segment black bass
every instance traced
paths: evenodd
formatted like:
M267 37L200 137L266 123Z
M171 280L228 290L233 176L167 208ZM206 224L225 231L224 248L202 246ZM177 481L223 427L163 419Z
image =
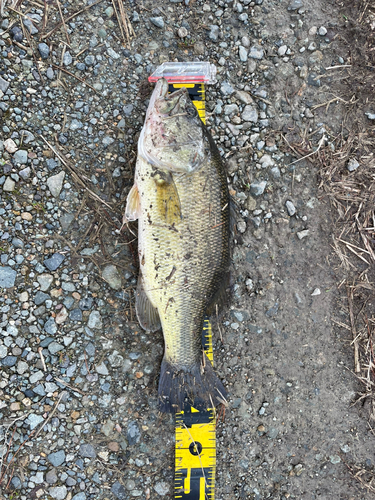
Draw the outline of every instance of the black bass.
M138 144L138 154L134 184L128 196L125 216L127 220L138 220L138 246L140 269L136 297L136 311L139 322L145 330L154 331L162 327L165 343L165 350L159 382L159 398L161 412L179 412L187 404L199 409L209 408L225 401L226 392L203 351L201 338L204 315L211 308L224 284L229 269L229 196L225 170L218 150L184 87L168 96L168 82L161 78L157 83L151 98Z

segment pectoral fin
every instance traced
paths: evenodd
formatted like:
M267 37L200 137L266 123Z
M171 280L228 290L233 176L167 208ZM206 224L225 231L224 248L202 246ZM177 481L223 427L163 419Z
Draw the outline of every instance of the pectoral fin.
M124 224L128 221L133 221L138 219L141 215L141 211L140 198L137 186L134 184L131 189L128 195L127 200L125 212L123 220Z
M177 224L182 219L181 206L179 195L174 181L172 175L168 172L156 170L153 176L157 189L158 211L160 215L168 225Z
M157 309L153 306L148 298L144 289L143 282L143 278L139 274L136 295L136 299L135 304L137 317L140 324L143 329L149 331L153 332L161 328L160 320L159 315Z

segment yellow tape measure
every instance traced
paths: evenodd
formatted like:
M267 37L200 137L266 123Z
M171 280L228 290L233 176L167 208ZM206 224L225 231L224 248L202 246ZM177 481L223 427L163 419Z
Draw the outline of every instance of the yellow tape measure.
M214 409L209 409L205 411L198 411L193 407L176 414L176 422L175 435L176 439L175 452L175 499L192 500L214 500L216 462L216 414ZM208 358L213 362L211 323L205 318L202 336L203 347Z
M209 409L205 411L199 411L192 407L176 414L175 429L175 499L190 500L214 500L215 477L216 467L216 416L215 409ZM205 87L203 83L174 83L169 85L169 92L185 87L188 91L201 119L205 124ZM202 345L206 355L213 365L212 332L210 321L205 317L202 335Z
M205 87L203 83L174 83L169 85L169 91L172 92L175 90L185 87L188 91L193 103L197 109L199 115L204 124L206 124L205 113Z

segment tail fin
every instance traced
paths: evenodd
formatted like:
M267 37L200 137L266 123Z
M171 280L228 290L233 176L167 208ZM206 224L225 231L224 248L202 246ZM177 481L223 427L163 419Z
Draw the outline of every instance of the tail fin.
M221 382L215 373L211 364L206 355L204 368L200 363L188 368L179 368L172 365L164 359L162 360L161 371L158 390L160 410L165 413L175 413L182 410L187 406L192 406L198 410L204 410L225 402L226 392Z

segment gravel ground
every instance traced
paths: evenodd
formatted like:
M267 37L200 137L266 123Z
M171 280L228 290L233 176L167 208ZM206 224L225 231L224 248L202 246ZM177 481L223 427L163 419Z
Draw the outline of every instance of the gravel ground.
M335 150L335 134L340 132L342 110L334 101L330 108L314 106L332 99L332 89L337 73L348 61L348 53L338 36L345 28L345 19L334 3L317 0L166 1L131 1L124 3L136 34L126 49L112 3L69 0L60 4L67 27L45 36L61 21L57 5L49 5L46 19L38 2L23 2L16 12L6 7L0 25L0 367L0 498L90 500L173 497L174 427L172 417L160 415L157 409L157 381L163 349L162 335L142 332L134 316L134 290L137 274L136 243L131 232L120 230L124 201L132 183L137 143L151 89L145 81L150 72L166 60L209 60L218 66L218 84L207 88L208 126L227 163L231 194L238 204L233 266L233 296L222 321L223 343L214 332L215 364L230 394L229 407L217 430L217 499L367 499L372 497L351 475L346 464L373 471L375 438L352 402L358 388L351 372L350 332L336 324L348 322L337 288L336 262L330 248L332 225L330 209L319 197L317 172L310 158L294 161L311 150L296 149L303 139L314 148ZM84 7L88 7L69 21L68 16ZM369 108L366 120L370 121L375 112Z

